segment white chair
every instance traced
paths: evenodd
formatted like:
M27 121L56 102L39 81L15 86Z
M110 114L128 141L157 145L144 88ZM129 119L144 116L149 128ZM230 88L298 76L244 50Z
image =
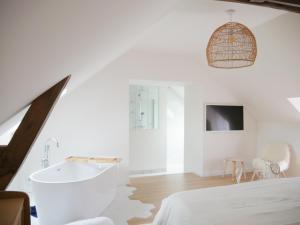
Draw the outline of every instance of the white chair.
M285 171L287 171L289 167L290 161L290 149L288 144L285 144L282 143L278 144L270 144L264 148L261 158L255 158L252 163L254 169L252 179L253 180L256 176L260 178L272 177L270 176L271 170L270 166L273 162L274 163L278 164L279 169L279 172L278 177L280 173L281 174L285 177L287 176L286 175Z

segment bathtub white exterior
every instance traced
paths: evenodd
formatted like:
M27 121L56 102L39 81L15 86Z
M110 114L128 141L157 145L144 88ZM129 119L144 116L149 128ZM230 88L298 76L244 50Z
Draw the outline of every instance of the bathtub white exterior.
M113 200L116 192L117 166L113 164L90 164L71 162L64 162L52 166L34 173L30 177L32 181L33 194L35 199L38 217L40 225L60 225L82 219L92 218L100 215L104 210Z

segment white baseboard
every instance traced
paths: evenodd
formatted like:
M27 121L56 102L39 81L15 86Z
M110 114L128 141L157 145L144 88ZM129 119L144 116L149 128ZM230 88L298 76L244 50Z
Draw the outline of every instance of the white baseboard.
M163 168L161 169L141 170L138 170L130 171L129 174L130 177L136 177L150 175L155 175L168 174L165 168ZM224 175L224 171L222 170L215 170L213 171L205 171L202 175L195 173L198 175L202 177L220 176L222 176ZM253 172L253 170L250 166L249 168L247 168L244 170L248 173L249 172ZM225 174L227 175L231 175L231 171L228 169ZM192 171L188 171L192 173L194 172ZM186 170L185 173L187 172Z
M214 171L204 171L203 177L218 176L223 176L224 174L224 170L216 170ZM246 167L245 172L249 173L247 172L251 172L254 170L251 168L247 168ZM225 174L227 175L231 175L232 172L228 170Z
M153 174L166 173L166 168L159 168L161 169L157 169L143 170L138 170L130 171L129 174L130 176L139 175Z

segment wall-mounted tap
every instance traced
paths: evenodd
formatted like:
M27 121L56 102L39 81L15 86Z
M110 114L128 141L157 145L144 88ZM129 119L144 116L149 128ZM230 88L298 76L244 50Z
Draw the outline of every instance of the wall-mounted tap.
M46 141L44 149L44 155L41 161L42 165L42 168L45 168L49 167L49 151L51 146L51 142L54 143L57 148L59 148L59 143L57 139L52 137L53 138L50 138Z

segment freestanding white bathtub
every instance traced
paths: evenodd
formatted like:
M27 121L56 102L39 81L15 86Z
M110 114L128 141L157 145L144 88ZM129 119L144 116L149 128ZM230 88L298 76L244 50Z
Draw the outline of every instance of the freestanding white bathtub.
M76 162L62 162L31 174L30 178L32 181L33 194L35 199L38 218L40 225L60 225L82 219L92 218L100 215L104 210L113 200L116 192L117 181L117 166L114 164L91 164Z

